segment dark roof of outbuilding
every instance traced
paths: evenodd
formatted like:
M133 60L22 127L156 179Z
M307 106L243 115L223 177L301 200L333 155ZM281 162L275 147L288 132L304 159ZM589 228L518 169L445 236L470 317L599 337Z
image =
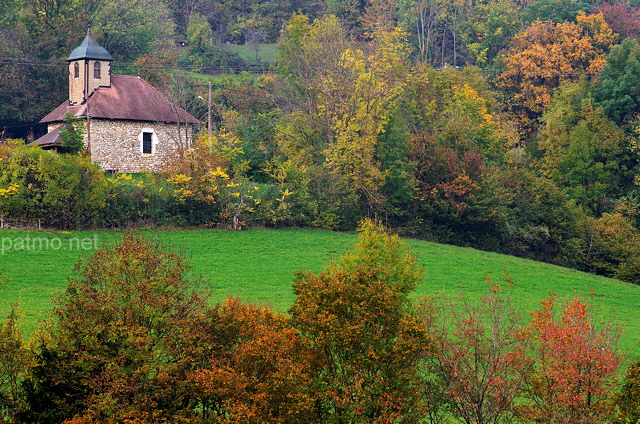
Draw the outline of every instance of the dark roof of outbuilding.
M61 141L60 134L65 125L62 125L44 135L38 139L33 142L40 146L44 147L60 145Z
M138 76L111 75L111 87L99 87L91 94L86 104L71 106L67 100L61 105L42 119L41 123L62 122L66 113L70 112L75 116L86 116L88 112L92 118L145 121L173 123L178 122L196 124L198 120L183 109L173 103L163 94Z
M79 46L75 48L67 59L69 61L84 59L105 60L112 61L113 59L109 52L104 47L100 46L90 33L88 30L87 35Z

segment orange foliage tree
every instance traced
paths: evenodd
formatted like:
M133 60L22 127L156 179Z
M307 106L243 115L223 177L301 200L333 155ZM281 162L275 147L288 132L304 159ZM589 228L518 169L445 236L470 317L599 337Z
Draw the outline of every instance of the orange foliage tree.
M514 417L515 401L520 396L523 387L521 377L530 369L530 361L526 358L524 345L520 338L523 327L520 317L504 294L500 285L490 284L488 292L481 297L482 307L471 306L465 298L461 299L462 311L452 313L453 321L450 325L443 325L443 334L440 339L436 370L441 382L453 415L459 417L463 423L497 423L509 422ZM450 314L441 314L443 319Z
M530 357L537 362L534 370L527 379L527 391L524 396L530 401L521 407L524 417L540 422L552 422L562 424L572 424L604 422L612 415L611 394L614 390L618 367L623 359L622 354L615 348L620 331L610 325L597 325L591 313L590 308L581 298L565 302L562 311L558 315L555 296L542 301L541 309L532 313L532 320L528 329L527 336L531 344Z
M306 351L296 330L289 325L287 318L268 309L240 303L238 299L227 299L224 304L215 306L208 311L203 321L195 325L200 330L193 331L190 338L185 340L190 347L190 357L194 362L185 382L185 398L195 399L204 422L256 424L265 423L310 423L314 405L314 398L310 392L311 382Z
M616 40L616 36L606 23L602 14L588 16L581 12L576 18L576 23L566 22L555 24L549 21L536 21L522 33L514 37L511 45L504 54L504 70L496 79L497 86L512 95L511 108L525 133L532 131L536 120L548 106L554 91L564 81L574 81L584 74L595 78L604 64L606 54Z
M327 423L366 422L391 422L400 419L413 422L420 413L420 384L419 380L421 365L433 347L426 326L412 310L409 295L420 281L421 271L405 245L395 236L390 235L380 226L366 220L360 227L361 233L354 252L343 256L340 261L319 274L301 273L293 285L297 298L290 310L293 325L298 329L311 352L315 394L318 398L317 421Z

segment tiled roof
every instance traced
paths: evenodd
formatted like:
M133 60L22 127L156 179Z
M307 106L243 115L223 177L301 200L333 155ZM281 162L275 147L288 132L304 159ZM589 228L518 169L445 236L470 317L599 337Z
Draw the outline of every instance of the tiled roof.
M42 119L40 123L61 122L67 112L71 112L74 116L86 116L88 112L91 118L114 119L174 123L178 122L195 124L199 122L196 118L169 100L166 96L138 76L111 75L111 87L99 87L91 94L87 102L82 105L70 106L68 100Z
M42 147L60 145L61 139L60 134L65 125L61 125L34 141L38 145Z

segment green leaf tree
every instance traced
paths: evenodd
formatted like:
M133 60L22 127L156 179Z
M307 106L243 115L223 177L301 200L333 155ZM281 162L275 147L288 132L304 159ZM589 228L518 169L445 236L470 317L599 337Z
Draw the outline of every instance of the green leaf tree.
M164 1L152 0L85 0L88 8L93 5L94 10L91 14L91 30L103 47L114 54L121 60L133 60L139 57L155 52L173 48L175 41L174 25L171 12Z
M56 154L34 146L3 146L7 154L0 158L1 165L0 174L0 213L10 219L35 222L39 220L45 225L61 228L71 228L96 223L99 219L100 212L105 205L107 194L107 182L103 172L86 157Z
M537 19L544 21L551 21L555 23L570 22L574 21L579 12L589 13L594 7L592 1L576 0L535 0L526 2L526 4L523 15L523 22L527 26Z
M600 73L598 81L599 88L596 93L596 99L603 108L608 118L620 125L628 124L640 111L640 45L636 39L627 38L619 45L612 48Z
M71 112L69 112L65 115L61 132L60 131L61 143L60 152L75 155L81 152L85 146L84 138L86 131L84 119L85 118L73 116Z
M466 43L466 48L473 57L473 63L479 66L491 66L499 52L508 45L510 39L521 29L518 7L514 1L508 0L490 0L478 2L470 10L465 19L465 23L462 27L462 37Z
M539 165L544 175L551 178L561 187L565 188L569 194L577 203L585 206L595 214L610 210L612 202L621 196L633 184L631 172L634 164L624 131L606 117L604 112L589 96L589 86L586 80L577 83L564 85L555 95L548 110L541 119L542 125L539 135L539 147L543 155Z
M213 46L213 33L208 21L205 16L195 13L190 15L187 30L187 41L189 48L189 61L196 67L195 70L201 69L207 65L207 58L211 53Z

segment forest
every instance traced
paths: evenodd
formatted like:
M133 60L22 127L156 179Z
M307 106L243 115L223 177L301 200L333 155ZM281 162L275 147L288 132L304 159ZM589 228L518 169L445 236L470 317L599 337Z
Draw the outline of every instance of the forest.
M50 228L119 227L141 225L213 226L241 228L294 226L353 231L362 217L375 217L404 236L501 252L567 266L636 283L640 274L640 230L638 159L640 71L639 6L631 2L464 0L286 2L185 0L4 0L0 7L0 123L5 126L0 153L0 214L7 219L43 223ZM18 135L67 97L65 58L90 26L93 34L114 55L114 72L140 74L206 123L207 84L212 83L212 134L203 131L194 144L160 174L105 176L81 155L57 155L22 145L35 134ZM262 48L269 43L277 45L276 61L259 68L238 56L228 45L241 44ZM82 122L70 123L69 140L82 133Z

